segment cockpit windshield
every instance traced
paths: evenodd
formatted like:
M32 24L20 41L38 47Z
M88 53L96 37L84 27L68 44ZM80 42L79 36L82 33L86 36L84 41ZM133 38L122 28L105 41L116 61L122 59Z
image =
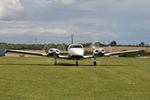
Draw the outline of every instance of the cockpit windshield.
M70 45L69 49L70 48L83 48L83 46L81 45Z

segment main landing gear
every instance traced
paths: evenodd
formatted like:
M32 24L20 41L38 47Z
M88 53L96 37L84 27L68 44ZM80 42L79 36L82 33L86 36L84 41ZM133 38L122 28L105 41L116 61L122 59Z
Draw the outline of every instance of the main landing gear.
M93 65L96 66L97 62L96 64L96 58L95 55L93 59L94 59Z
M57 65L57 55L54 55L54 65Z
M57 59L55 57L54 61L54 65L57 65Z

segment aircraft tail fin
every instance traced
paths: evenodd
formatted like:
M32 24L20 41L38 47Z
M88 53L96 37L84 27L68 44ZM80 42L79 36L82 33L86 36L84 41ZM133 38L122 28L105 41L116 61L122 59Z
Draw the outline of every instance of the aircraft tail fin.
M73 34L71 34L71 38L72 44L74 43L73 36Z

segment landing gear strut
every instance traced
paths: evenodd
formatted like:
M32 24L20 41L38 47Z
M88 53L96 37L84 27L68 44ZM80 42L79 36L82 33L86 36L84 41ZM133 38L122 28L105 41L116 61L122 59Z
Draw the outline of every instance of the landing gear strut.
M54 65L57 65L57 55L54 55Z
M96 57L94 55L94 60L93 65L96 66Z
M54 65L57 65L57 60L58 59L54 58Z
M79 61L77 59L76 61L76 66L80 65L79 64Z

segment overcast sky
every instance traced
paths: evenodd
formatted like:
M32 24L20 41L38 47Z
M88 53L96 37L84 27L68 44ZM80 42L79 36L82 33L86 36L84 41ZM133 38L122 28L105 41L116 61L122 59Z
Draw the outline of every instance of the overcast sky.
M75 42L79 43L80 42L87 42L98 41L107 43L110 41L115 40L121 44L137 44L142 41L150 45L150 0L0 0L0 42L15 43L59 43L64 42L62 43L67 43L71 42L70 39L70 34L72 33L74 34Z

